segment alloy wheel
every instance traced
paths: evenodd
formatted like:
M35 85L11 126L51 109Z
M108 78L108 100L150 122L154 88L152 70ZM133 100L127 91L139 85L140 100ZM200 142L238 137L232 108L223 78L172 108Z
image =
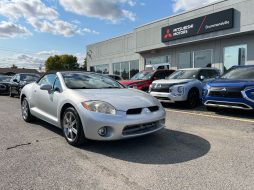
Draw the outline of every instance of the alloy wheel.
M26 99L25 98L22 102L22 115L24 120L27 120L29 112L29 108L28 103Z
M63 119L63 123L64 133L68 141L73 142L74 142L77 137L78 132L77 119L75 115L71 112L66 112Z

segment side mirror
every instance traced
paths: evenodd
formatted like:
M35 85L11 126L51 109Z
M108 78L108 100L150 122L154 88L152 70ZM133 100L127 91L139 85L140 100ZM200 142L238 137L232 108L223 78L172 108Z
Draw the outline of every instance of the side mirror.
M13 79L13 82L18 83L18 80L17 79Z
M62 91L57 87L53 90L56 92L60 93Z
M41 85L40 88L41 90L45 90L49 92L50 94L52 90L52 86L49 84L43 84L45 85Z
M201 80L204 80L205 78L202 74L200 77Z

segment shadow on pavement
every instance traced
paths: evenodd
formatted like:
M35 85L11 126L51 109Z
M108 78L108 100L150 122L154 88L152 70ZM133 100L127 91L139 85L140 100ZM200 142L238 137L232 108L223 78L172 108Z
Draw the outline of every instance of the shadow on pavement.
M176 131L172 131L167 129L163 129L162 131L146 136L126 140L106 142L91 141L86 145L81 148L87 151L93 152L114 158L130 162L145 164L171 164L180 163L196 159L203 156L208 153L211 147L208 141L198 136L182 132Z
M211 146L209 142L201 137L192 134L166 129L164 129L156 133L144 136L124 140L114 141L89 141L83 146L78 148L79 149L96 153L100 154L117 159L135 163L148 164L172 164L185 162L196 159L205 155L209 152ZM61 136L62 136L62 130L47 123L39 120L34 123L39 125Z

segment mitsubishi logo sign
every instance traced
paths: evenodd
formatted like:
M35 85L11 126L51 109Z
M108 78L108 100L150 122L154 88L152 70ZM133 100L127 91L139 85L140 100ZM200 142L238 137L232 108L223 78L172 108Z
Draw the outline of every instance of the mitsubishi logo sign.
M161 39L163 43L175 40L194 36L217 31L233 28L234 24L234 9L232 8L226 10L204 16L183 22L168 26L162 28L161 31L162 32Z

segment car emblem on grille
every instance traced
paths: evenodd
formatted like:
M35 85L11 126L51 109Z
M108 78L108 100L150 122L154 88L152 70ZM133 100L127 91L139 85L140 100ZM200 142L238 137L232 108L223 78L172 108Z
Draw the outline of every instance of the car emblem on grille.
M144 108L144 112L147 113L151 113L151 112L148 108Z
M228 89L224 88L220 91L226 92L227 90Z

